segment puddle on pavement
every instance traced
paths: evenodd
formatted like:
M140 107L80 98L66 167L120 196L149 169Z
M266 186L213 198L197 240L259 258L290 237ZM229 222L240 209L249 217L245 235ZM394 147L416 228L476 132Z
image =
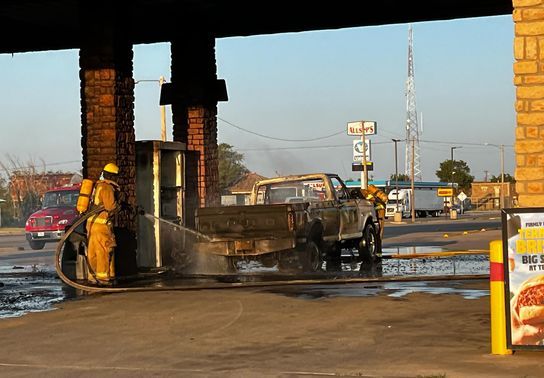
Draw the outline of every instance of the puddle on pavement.
M466 299L477 299L482 297L489 296L489 290L485 289L475 289L465 287L465 282L459 281L435 282L428 281L424 282L382 282L369 284L363 283L336 285L286 286L277 288L265 289L266 292L307 299L317 299L329 297L366 297L384 294L393 297L399 298L412 293L445 294L454 294L463 296Z
M334 262L323 262L319 270L315 272L292 272L292 275L301 276L309 276L327 278L371 277L373 278L411 275L416 276L471 275L489 274L489 260L487 254L464 255L441 257L421 257L405 259L390 259L389 256L397 254L402 255L410 255L420 253L435 253L439 256L439 252L445 252L449 250L439 247L405 247L383 248L383 259L380 267L368 267L363 265L354 251L343 250L341 260ZM277 267L266 267L254 261L246 262L242 261L237 263L237 270L240 276L258 273L268 276L270 274L280 274Z
M255 261L240 261L236 264L237 272L217 275L210 274L174 275L168 274L139 281L126 286L146 285L158 287L189 286L234 283L259 283L308 279L332 281L336 279L362 278L399 277L413 276L419 278L438 276L478 275L490 273L488 255L461 255L436 258L430 257L403 259L388 259L387 256L395 254L436 253L448 251L439 247L416 247L384 248L382 263L369 268L360 264L356 251L343 251L341 259L335 263L324 262L318 270L311 272L295 271L291 272L279 271L277 265L265 266ZM51 310L57 304L65 300L78 297L76 289L67 286L59 280L53 265L44 265L26 266L0 265L0 318L17 317L27 313ZM365 296L386 293L391 296L400 297L413 292L422 292L438 294L456 293L468 298L478 298L488 294L488 290L469 289L447 282L425 281L427 282L386 282L366 284L321 285L289 286L273 288L268 291L300 297L315 298L331 296Z
M67 299L76 297L75 289L62 284L58 278L54 267L50 265L14 266L8 266L0 266L0 318L17 317L32 312L48 311L52 309L54 305Z

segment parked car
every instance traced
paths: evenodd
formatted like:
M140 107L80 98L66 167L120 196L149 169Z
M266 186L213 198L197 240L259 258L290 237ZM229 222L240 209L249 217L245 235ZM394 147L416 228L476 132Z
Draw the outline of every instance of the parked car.
M31 248L35 250L43 249L47 242L55 242L61 239L68 225L72 224L78 216L76 206L80 188L80 184L76 184L70 186L60 187L49 190L44 195L41 209L30 215L26 222L25 229L26 238Z

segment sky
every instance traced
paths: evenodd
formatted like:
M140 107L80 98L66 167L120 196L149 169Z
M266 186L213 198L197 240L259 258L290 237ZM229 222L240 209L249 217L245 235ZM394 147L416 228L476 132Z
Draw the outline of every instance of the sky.
M216 40L217 76L226 81L229 100L218 104L218 142L229 144L244 155L244 163L249 170L267 176L315 172L337 173L345 180L360 177L360 173L351 171L354 137L346 135L347 122L369 120L377 122L377 134L370 137L374 171L369 174L376 180L388 179L395 170L395 147L391 139L405 139L408 24L390 25L220 39ZM420 134L420 167L424 181L435 181L440 162L450 159L451 147L455 145L454 159L466 161L477 181L500 173L500 144L504 145L505 173L514 174L515 88L513 84L513 21L507 16L413 23L413 46L417 113L423 130ZM0 55L0 162L7 163L10 157L24 164L29 161L46 164L46 169L74 172L81 168L79 67L77 50L55 51ZM170 80L170 44L134 45L135 110L135 131L137 140L160 139L159 77ZM398 172L403 174L405 163L405 142L398 142ZM166 106L168 140L171 140L172 127L170 106Z

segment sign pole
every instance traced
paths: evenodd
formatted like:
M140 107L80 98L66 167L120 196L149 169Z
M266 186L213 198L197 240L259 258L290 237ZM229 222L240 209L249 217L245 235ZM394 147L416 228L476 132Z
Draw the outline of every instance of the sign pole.
M366 155L367 150L366 145L365 137L364 122L363 123L361 138L363 151L362 157L362 161L363 169L361 172L361 188L363 189L367 189L368 183L368 175Z

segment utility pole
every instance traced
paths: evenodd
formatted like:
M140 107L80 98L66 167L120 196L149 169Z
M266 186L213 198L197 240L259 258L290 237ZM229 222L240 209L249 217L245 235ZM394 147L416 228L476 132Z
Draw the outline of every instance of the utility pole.
M365 134L364 125L364 121L362 127L361 139L363 152L362 157L362 161L363 169L361 172L361 188L363 189L367 189L368 185L368 172L366 156L367 150L366 145Z
M163 142L166 141L166 114L165 105L161 105L160 109L161 113L161 139ZM164 76L160 76L159 83L161 90L165 80Z
M454 168L455 170L454 163L454 149L461 148L460 146L454 146L450 148L451 150L451 165L452 163L451 172L451 183L452 193L450 205L450 213L452 209L453 211L454 197Z
M165 105L161 105L160 107L161 117L161 139L162 141L166 141L166 112ZM158 82L161 90L162 86L165 82L165 80L164 76L160 76L159 80L147 79L149 80L135 80L133 84L137 84L143 82Z
M398 195L398 162L397 147L397 143L401 140L399 139L392 139L393 143L394 141L395 151L395 180L396 200L396 212L400 211L399 210L399 205L398 200L399 202Z
M487 142L483 144L486 146L491 146L496 147L499 149L500 153L500 163L501 177L500 184L501 182L500 189L499 208L504 208L505 205L504 200L505 200L504 195L504 144L502 144L498 145Z

